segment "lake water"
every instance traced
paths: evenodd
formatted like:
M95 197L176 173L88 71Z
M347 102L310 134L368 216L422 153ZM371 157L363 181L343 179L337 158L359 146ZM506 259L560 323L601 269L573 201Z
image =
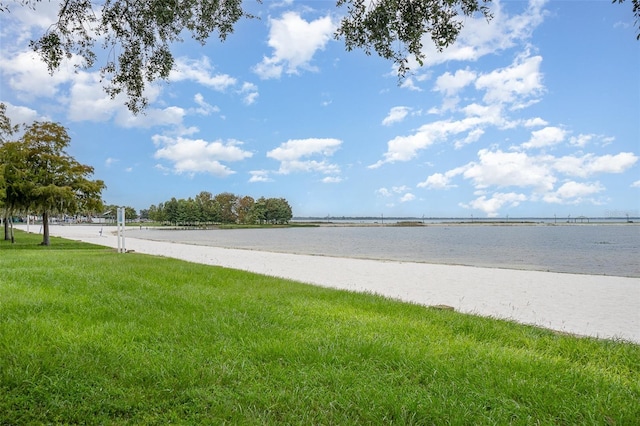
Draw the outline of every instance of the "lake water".
M553 225L549 224L505 225L452 225L441 224L415 227L385 226L333 226L263 229L202 230L126 229L129 237L234 248L317 255L463 265L635 277L640 277L640 226L636 224L579 224Z

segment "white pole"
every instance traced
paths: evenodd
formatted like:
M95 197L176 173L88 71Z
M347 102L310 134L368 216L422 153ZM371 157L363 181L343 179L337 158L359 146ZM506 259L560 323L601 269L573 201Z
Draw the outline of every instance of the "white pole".
M121 251L121 241L120 222L120 210L119 206L116 210L116 216L117 236L117 252L120 253Z
M126 223L125 212L125 207L121 207L122 230L122 252L125 253L126 253L125 241L125 227Z
M125 244L124 228L125 226L125 208L120 206L117 210L117 228L118 250L119 253L126 253Z

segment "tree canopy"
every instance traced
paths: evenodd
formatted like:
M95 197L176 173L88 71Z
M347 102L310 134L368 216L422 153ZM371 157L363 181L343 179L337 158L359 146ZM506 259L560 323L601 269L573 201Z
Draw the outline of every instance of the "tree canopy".
M24 211L36 211L42 214L43 228L43 245L49 245L49 235L48 220L50 213L54 212L71 214L102 210L101 192L105 187L104 181L88 179L93 173L93 168L78 162L66 152L70 138L65 128L58 123L46 122L35 122L25 128L23 136L17 141L4 142L0 147L0 158L3 165L4 190L0 201L5 211L5 219L13 211L20 209Z
M31 47L38 53L51 73L59 68L64 58L76 56L81 59L80 67L91 68L99 61L102 77L107 84L104 89L113 97L123 92L128 96L127 106L134 113L142 112L148 103L143 92L147 84L158 79L167 79L175 63L170 45L181 41L185 34L204 45L213 34L224 41L241 18L257 18L247 12L242 0L104 0L96 3L88 0L66 0L60 2L57 19L41 37L31 42ZM336 39L344 39L347 51L360 47L368 54L374 52L396 63L401 77L408 69L408 59L413 56L419 63L425 58L422 49L423 36L429 34L437 47L441 49L453 43L462 27L461 15L466 16L481 13L488 18L492 16L486 4L491 0L336 0L336 6L344 15L335 34ZM96 47L97 40L108 54L104 62L99 57ZM31 7L43 0L17 0L18 4ZM10 9L5 2L0 1L0 10L6 12Z
M171 44L182 41L183 35L190 34L193 39L204 45L213 34L224 41L241 18L257 18L246 11L242 0L105 0L98 2L87 0L65 0L60 2L57 19L41 37L31 42L31 46L40 56L52 73L59 68L64 58L76 56L81 59L80 68L92 68L98 60L96 44L99 39L108 57L100 66L106 92L113 97L124 92L129 100L125 103L134 114L144 110L148 101L144 95L146 84L159 79L167 79L174 66ZM428 35L439 51L454 43L463 26L463 17L480 14L491 20L490 0L336 0L336 6L343 14L334 35L336 39L344 39L346 50L363 49L366 54L375 53L397 64L399 78L409 70L408 60L413 57L420 65L425 58L423 42ZM638 34L640 41L640 0L631 0ZM43 0L13 0L16 4L31 7ZM7 1L0 0L0 12L9 12ZM613 3L624 3L626 0L612 0Z

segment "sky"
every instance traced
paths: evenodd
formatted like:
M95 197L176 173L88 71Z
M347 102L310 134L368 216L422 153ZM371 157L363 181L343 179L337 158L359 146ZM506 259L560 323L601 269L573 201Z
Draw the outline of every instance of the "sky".
M151 103L143 115L131 115L122 96L112 100L104 93L97 69L75 71L73 57L52 76L27 45L53 23L58 2L42 2L35 11L14 4L10 13L0 13L0 98L14 124L54 120L67 128L72 141L67 153L95 169L93 178L105 181L104 202L143 210L173 198L192 198L201 192L287 198L295 216L450 217L598 217L640 215L640 43L637 39L631 2L613 5L609 0L572 1L492 1L493 20L467 17L457 43L440 53L425 39L425 64L411 63L412 71L401 81L392 62L358 50L347 52L343 41L332 37L342 13L332 1L265 1L261 4L247 0L246 7L260 18L241 21L223 44L214 36L203 46L189 39L172 47L177 63L168 80L150 84L146 93Z

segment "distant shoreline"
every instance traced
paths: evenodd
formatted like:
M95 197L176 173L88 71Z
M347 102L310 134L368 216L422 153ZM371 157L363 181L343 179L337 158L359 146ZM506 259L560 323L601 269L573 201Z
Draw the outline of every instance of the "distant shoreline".
M640 225L640 221L624 222L595 221L587 222L554 222L532 221L523 221L519 220L509 221L487 221L483 220L465 221L452 221L432 222L410 221L402 221L386 223L372 222L349 222L351 221L340 222L300 221L294 220L290 223L297 224L307 224L321 226L415 226L475 226L479 225L494 226L548 226L603 225L626 225L631 226L636 225Z

